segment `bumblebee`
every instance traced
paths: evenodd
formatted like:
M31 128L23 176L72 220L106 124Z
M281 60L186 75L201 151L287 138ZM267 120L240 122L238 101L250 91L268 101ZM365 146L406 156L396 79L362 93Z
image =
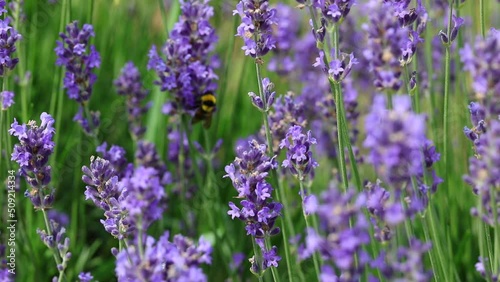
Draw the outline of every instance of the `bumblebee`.
M192 124L194 124L200 121L203 121L203 127L207 129L210 128L212 115L216 108L216 97L211 93L205 93L200 97L199 101L199 105L192 120Z

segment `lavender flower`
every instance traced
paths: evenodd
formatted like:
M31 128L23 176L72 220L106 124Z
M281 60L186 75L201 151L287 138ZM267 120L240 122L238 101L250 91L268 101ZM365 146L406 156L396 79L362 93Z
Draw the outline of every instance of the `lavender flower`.
M66 229L54 221L50 221L50 234L45 230L37 229L37 232L41 239L44 244L50 249L56 251L55 255L61 258L60 264L57 265L58 271L62 272L66 269L68 262L71 258L71 254L69 250L70 239L65 236Z
M2 91L0 94L0 99L2 106L1 110L6 110L11 107L14 103L14 93L10 91Z
M197 247L193 241L181 235L175 235L173 242L169 242L169 233L165 232L156 242L152 237L147 237L145 242L144 253L140 254L137 245L130 245L130 247L116 254L117 259L115 271L119 281L149 281L153 282L168 281L188 281L199 282L208 281L201 268L201 264L211 264L211 255L212 249L209 243L201 237Z
M264 260L262 266L253 259L252 271L259 273L272 266L277 267L277 262L280 258L276 253L275 246L271 249L267 249L263 243L263 239L280 233L280 228L274 226L277 219L281 214L282 204L272 201L272 196L273 188L265 179L272 169L276 169L277 165L275 157L269 158L266 154L266 145L260 144L256 140L249 142L249 147L246 151L242 147L237 148L237 157L234 162L225 167L226 175L223 177L229 177L232 181L233 185L238 192L238 198L242 199L240 203L242 208L237 206L233 202L229 202L230 209L228 212L232 219L237 218L245 222L247 234L256 238L264 256Z
M452 14L453 26L453 27L450 32L449 36L448 38L448 34L441 30L439 33L439 35L443 44L448 45L452 43L455 39L458 34L458 32L460 28L464 23L465 22L463 18L457 17L453 15Z
M160 178L162 183L165 184L169 183L171 179L171 175L167 171L166 166L160 158L158 154L154 143L150 143L145 141L138 141L137 147L135 155L138 165L146 167L154 168L157 172Z
M11 26L12 19L7 16L0 20L0 76L3 77L5 76L8 70L13 70L19 61L19 59L13 57L16 50L15 43L23 37ZM5 1L0 1L0 16L8 12L5 8L6 4Z
M473 192L479 196L481 201L479 207L471 209L472 214L479 217L488 224L494 226L500 224L500 218L495 218L495 214L500 214L500 207L499 203L500 195L500 157L498 153L500 150L500 120L496 119L491 121L487 132L478 137L476 141L476 156L469 158L469 174L464 177L465 182L469 184L473 188ZM496 207L496 212L492 209Z
M250 56L257 59L262 57L277 46L272 34L272 26L277 24L277 12L275 8L270 8L268 0L241 0L236 6L236 10L233 11L233 15L238 14L243 22L238 26L236 36L241 37L244 41L244 45L241 49L245 51L245 55Z
M364 251L362 247L370 243L369 226L362 211L364 205L365 199L364 195L357 196L352 189L343 194L337 189L332 187L322 194L322 201L318 207L316 212L320 220L320 234L318 234L312 229L307 230L306 244L299 248L299 255L301 259L309 258L314 252L319 252L322 256L325 263L322 269L321 277L323 281L342 281L360 281L362 273L369 261L369 256ZM355 257L359 258L357 264L355 262ZM337 273L333 270L332 266L339 272Z
M323 1L315 0L312 1L313 7L320 9L322 14L322 18L333 24L340 22L349 14L351 8L355 1L349 0L327 0Z
M252 104L260 110L260 111L267 112L270 110L273 105L275 101L276 92L273 91L274 87L274 85L270 80L269 78L263 78L262 81L262 88L264 93L263 95L264 97L257 96L254 92L249 92L248 94L252 100Z
M112 164L107 160L97 157L92 156L90 159L90 167L83 166L82 170L84 174L82 177L82 181L87 184L85 194L86 200L91 199L97 207L105 211L104 215L106 219L101 221L107 231L116 238L120 240L128 236L133 231L133 227L127 217L128 213L120 204L126 196L126 192L119 184L119 179L116 172L113 168Z
M488 33L485 39L477 38L473 47L466 42L464 48L460 50L460 56L464 66L464 70L468 71L472 77L472 87L476 94L477 99L482 101L489 119L495 119L500 113L500 59L498 55L500 51L500 31L492 28Z
M329 74L329 79L336 82L339 82L346 78L351 71L353 65L358 63L357 60L352 53L350 54L341 53L339 59L331 60L328 66L326 66L323 59L325 55L323 51L320 51L319 55L316 59L314 66L319 67L325 72ZM349 56L349 62L346 61ZM332 54L334 51L332 49Z
M55 130L53 126L54 120L50 115L44 112L40 115L41 123L39 127L34 120L26 124L19 125L15 118L12 124L9 133L19 139L20 143L15 145L11 160L16 161L20 167L19 172L21 176L25 178L31 187L31 191L26 191L25 196L29 198L36 209L47 209L51 207L54 199L54 190L47 187L51 179L51 168L48 164L49 157L54 152L54 144L52 140Z
M409 183L412 176L422 175L422 169L423 157L421 150L427 140L425 136L425 116L411 113L411 102L409 96L393 96L393 110L387 110L384 96L379 95L375 97L371 111L367 117L365 123L365 127L367 130L367 136L364 142L364 146L370 150L369 159L385 182L397 186L405 182Z
M159 78L155 83L161 86L161 91L168 91L174 94L174 101L170 108L183 112L192 113L197 109L200 97L206 93L214 93L217 87L215 82L218 78L214 71L218 66L219 63L217 59L209 55L214 48L218 39L213 28L208 21L213 15L213 8L209 6L207 0L187 0L181 2L181 16L175 25L162 51L166 59L161 58L158 54L155 46L153 46L149 53L149 57L148 70L153 69L157 74Z
M78 275L78 279L81 281L79 282L89 282L93 280L94 278L90 272L82 272Z
M290 127L285 137L280 144L280 149L286 148L286 159L283 161L282 166L289 169L292 175L297 176L302 182L308 174L312 179L314 176L314 169L319 165L312 156L312 152L310 150L312 145L316 144L316 139L311 136L311 131L307 131L307 135L302 133L302 126L295 125Z
M410 247L399 247L396 252L382 252L376 259L371 262L371 267L378 269L383 276L390 281L417 281L421 282L430 281L432 277L432 272L424 270L424 264L423 257L428 253L432 246L431 243L423 243L413 237L410 242ZM379 281L375 279L374 281Z
M147 111L152 104L142 105L149 92L143 87L139 71L132 62L128 62L122 69L119 77L113 82L119 95L127 96L127 105L129 125L129 129L132 135L136 139L140 139L147 129L141 124L141 118Z
M161 217L165 208L164 200L165 196L165 192L158 175L158 171L151 167L145 167L139 166L130 174L121 179L118 185L122 187L122 195L125 195L119 202L120 210L128 212L126 218L129 226L140 231L146 231L150 225L152 223Z
M126 158L126 151L122 147L115 145L110 146L109 150L107 150L108 145L106 141L96 148L96 152L100 153L105 160L109 161L113 169L115 174L120 178L127 174L131 169L131 168Z
M70 99L74 100L80 103L79 112L75 115L74 120L78 122L84 128L85 132L90 134L98 125L99 113L91 113L89 117L83 114L84 105L88 102L91 96L94 84L97 78L93 71L95 68L99 68L101 63L101 59L99 54L93 45L89 45L90 37L95 36L92 25L85 24L81 30L78 26L78 22L75 21L66 27L66 33L60 33L61 41L56 42L57 46L55 50L57 57L56 65L65 67L66 71L64 79L64 86ZM92 124L88 124L89 120Z

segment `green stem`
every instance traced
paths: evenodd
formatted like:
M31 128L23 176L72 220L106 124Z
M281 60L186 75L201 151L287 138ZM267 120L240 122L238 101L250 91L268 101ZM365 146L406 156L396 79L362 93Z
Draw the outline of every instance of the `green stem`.
M341 120L343 119L342 115L341 106L340 104L343 103L342 96L340 89L340 84L335 82L334 87L335 105L337 116L337 131L338 145L339 163L344 191L347 191L348 187L348 182L346 166L344 152L345 147L344 142L345 141L343 137Z
M434 213L432 207L433 206L429 206L427 211L428 215L429 225L430 223L431 235L432 242L435 246L437 251L439 264L443 273L444 282L445 281L449 281L449 277L446 275L445 260L443 253L440 239L437 232L437 228L434 219Z
M449 84L450 76L449 78L450 66L450 48L448 44L445 49L445 73L444 94L444 98L443 121L443 146L444 162L445 172L444 179L448 179L448 160L449 156L448 151L448 126L449 120L448 122L449 116Z
M479 0L480 18L480 25L481 35L483 38L483 40L486 36L485 25L485 10L484 0Z

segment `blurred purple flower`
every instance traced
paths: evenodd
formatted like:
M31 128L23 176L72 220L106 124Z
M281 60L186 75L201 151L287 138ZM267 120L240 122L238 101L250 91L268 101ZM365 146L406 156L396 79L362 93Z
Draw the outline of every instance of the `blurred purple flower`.
M146 237L144 246L139 248L144 250L143 254L139 254L139 249L136 243L130 244L128 248L120 252L115 254L117 259L115 271L119 281L149 281L153 282L168 281L182 281L203 282L208 280L201 268L201 264L211 264L211 256L212 248L208 242L201 237L197 246L192 240L177 234L171 243L169 240L169 232L165 232L156 242L154 238L150 237Z
M145 126L142 124L141 119L143 115L147 112L151 105L150 103L143 105L143 102L149 93L143 86L139 71L132 62L128 62L122 69L119 77L114 82L114 84L117 89L118 94L127 97L127 104L129 127L130 132L135 139L141 139L146 130Z
M35 121L30 121L26 124L19 125L15 118L8 132L19 139L20 143L15 145L11 156L11 160L16 161L20 166L19 171L20 175L25 178L28 183L31 187L30 191L26 191L25 196L29 198L36 209L47 209L51 207L54 199L54 191L47 186L51 180L51 166L48 165L49 158L54 150L54 142L52 141L55 130L53 126L54 120L50 115L44 112L40 115L41 123L39 127Z
M78 275L78 279L81 281L79 282L89 282L93 280L94 278L90 272L82 272Z
M10 91L2 91L0 94L0 99L2 106L1 110L6 110L11 107L14 103L14 93Z
M479 217L488 224L494 226L500 224L500 219L494 215L500 214L500 207L499 203L500 197L500 167L500 156L498 153L500 150L500 119L490 121L489 127L487 132L480 135L476 141L476 155L469 158L469 171L468 175L464 176L464 180L473 188L473 192L480 197L480 207L472 208L472 214ZM497 210L493 210L495 207Z
M274 56L270 60L268 64L268 70L275 72L279 75L286 75L294 71L296 65L293 58L294 54L293 53L296 43L300 26L300 16L296 10L290 6L283 3L278 3L276 6L276 15L278 24L276 29L273 29L272 38L276 43L273 52Z

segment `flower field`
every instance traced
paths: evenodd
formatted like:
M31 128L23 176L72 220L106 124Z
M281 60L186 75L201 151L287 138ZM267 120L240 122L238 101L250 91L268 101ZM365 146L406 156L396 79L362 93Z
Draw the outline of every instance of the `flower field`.
M492 0L238 0L11 0L0 0L0 281L321 281L325 282L374 281L500 281L500 17L500 1Z

